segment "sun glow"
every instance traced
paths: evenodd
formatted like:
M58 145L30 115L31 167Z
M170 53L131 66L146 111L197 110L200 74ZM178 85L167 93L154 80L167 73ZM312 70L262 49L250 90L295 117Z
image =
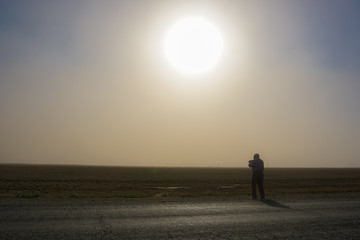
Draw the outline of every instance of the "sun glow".
M203 18L199 17L188 17L177 22L168 33L165 39L164 49L166 57L175 69L186 74L198 74L206 72L215 66L221 55L223 48L223 40L221 35L214 25Z

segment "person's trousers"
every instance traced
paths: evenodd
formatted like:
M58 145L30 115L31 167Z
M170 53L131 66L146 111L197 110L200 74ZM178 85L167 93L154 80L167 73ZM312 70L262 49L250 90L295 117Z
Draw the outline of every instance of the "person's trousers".
M252 198L255 199L257 198L256 191L256 185L258 185L259 190L261 198L261 199L265 199L265 195L264 191L263 182L264 176L262 172L253 172L251 185L252 187Z

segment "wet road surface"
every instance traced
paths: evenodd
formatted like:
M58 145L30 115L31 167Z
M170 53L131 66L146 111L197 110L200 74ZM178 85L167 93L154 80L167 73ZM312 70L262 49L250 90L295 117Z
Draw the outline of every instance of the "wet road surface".
M155 200L141 200L67 199L48 200L40 199L0 199L0 239L145 239L308 239L360 239L360 198L354 197L325 197L317 199L308 198L304 199L284 199L268 200L264 202L244 199L209 199Z

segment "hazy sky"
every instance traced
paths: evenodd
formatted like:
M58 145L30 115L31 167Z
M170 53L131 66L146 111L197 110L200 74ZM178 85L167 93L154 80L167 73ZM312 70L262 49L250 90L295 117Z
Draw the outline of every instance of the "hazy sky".
M245 1L134 1L92 1L88 0L38 1L0 0L0 163L96 164L135 166L195 166L246 167L253 154L258 152L269 167L360 167L360 0ZM223 38L224 50L218 63L211 71L195 76L180 73L170 65L164 54L164 39L171 26L178 20L189 16L201 16L217 27Z

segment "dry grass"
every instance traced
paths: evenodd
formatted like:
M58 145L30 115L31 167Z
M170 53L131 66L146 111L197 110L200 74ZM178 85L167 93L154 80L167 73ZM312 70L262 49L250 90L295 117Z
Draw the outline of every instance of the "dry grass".
M215 196L232 196L249 195L250 189L251 170L246 168L160 168L150 167L146 168L130 167L69 166L51 165L0 165L0 197L43 198L133 198L156 197L192 197ZM360 192L360 169L292 169L270 168L265 171L265 191L269 195L301 193Z

